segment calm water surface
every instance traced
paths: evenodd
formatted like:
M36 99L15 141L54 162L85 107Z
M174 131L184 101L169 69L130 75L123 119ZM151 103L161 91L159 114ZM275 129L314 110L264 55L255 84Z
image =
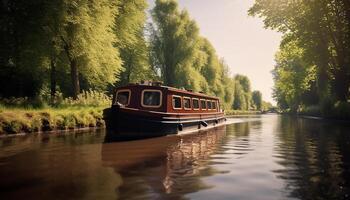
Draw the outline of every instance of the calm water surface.
M262 115L264 116L234 119L236 123L216 128L209 131L194 134L125 142L105 142L105 131L95 131L80 133L37 135L0 139L0 199L235 199L239 200L252 199L266 200L281 199L350 199L350 124L297 118L274 115Z

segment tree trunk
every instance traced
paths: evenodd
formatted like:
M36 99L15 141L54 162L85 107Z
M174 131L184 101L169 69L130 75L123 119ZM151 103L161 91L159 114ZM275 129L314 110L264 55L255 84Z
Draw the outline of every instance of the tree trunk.
M347 67L344 63L340 63L339 69L336 69L335 74L334 86L334 90L337 100L342 101L347 101L348 96L349 92L349 83L347 75L347 71L346 67Z
M51 103L55 102L54 101L55 96L56 92L56 83L57 85L56 76L56 64L54 59L52 57L51 60L51 71L50 78L51 83L50 87L51 86L50 90L52 91L50 91L51 97Z
M73 98L76 99L77 99L78 95L80 92L79 75L78 66L77 68L77 63L76 59L72 59L70 63L71 67L71 78L73 89Z

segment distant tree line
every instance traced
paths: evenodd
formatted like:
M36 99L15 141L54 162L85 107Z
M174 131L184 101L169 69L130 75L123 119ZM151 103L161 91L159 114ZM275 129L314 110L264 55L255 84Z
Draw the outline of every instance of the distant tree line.
M349 104L350 92L350 0L316 0L310 1L302 0L298 1L286 0L255 0L255 3L249 12L251 15L263 18L266 27L277 30L283 34L283 39L280 45L280 49L276 55L276 64L273 74L275 83L274 90L274 97L278 103L278 105L283 111L298 112L310 108L317 109L325 115L329 115L329 111L334 109L343 112L347 110L350 118Z
M35 97L44 89L49 90L53 99L58 91L66 95L76 98L81 91L91 89L99 91L107 91L113 87L143 80L161 80L165 85L201 91L221 98L225 109L240 109L244 110L255 109L261 110L263 105L261 93L257 91L251 92L249 80L246 76L238 75L232 78L227 65L223 59L219 58L210 42L200 35L198 26L195 21L191 19L187 11L178 9L177 0L155 0L155 7L151 10L152 22L147 23L147 12L148 6L146 0L15 0L9 1L1 0L0 37L0 97Z

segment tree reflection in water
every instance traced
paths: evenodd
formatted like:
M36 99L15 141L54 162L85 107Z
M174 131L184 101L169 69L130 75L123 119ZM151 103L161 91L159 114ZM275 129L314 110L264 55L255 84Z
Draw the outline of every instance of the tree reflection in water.
M350 143L349 124L326 121L313 120L274 115L265 115L255 118L240 118L241 123L231 124L207 131L185 135L181 135L126 142L104 143L105 131L75 132L64 134L35 134L22 137L5 138L0 141L0 199L195 199L257 199L261 200L282 199L349 199L350 177Z
M281 117L276 130L276 138L278 142L275 143L275 156L279 164L283 166L283 169L273 171L285 182L285 192L288 196L300 199L349 199L349 193L350 173L349 175L350 151L349 145L350 138L349 131L349 127L342 124L297 118L285 117Z

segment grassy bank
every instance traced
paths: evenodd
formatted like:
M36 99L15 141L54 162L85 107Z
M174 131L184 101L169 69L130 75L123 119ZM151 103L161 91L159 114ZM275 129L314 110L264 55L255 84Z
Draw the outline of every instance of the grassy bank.
M80 94L79 94L77 99L67 98L63 98L61 94L57 94L55 99L50 99L50 95L42 95L38 98L33 99L25 98L16 98L0 99L0 135L8 134L27 133L74 129L90 127L104 127L104 122L102 118L102 110L110 105L111 97L103 93L90 90L88 91L84 91Z
M310 106L301 108L297 113L297 114L307 116L321 117L327 119L349 120L350 120L350 102L342 102L330 103L326 102L325 104L319 105Z
M237 110L226 110L225 113L225 115L251 115L260 114L263 112L259 111L253 111Z
M90 127L104 127L104 122L102 118L102 111L104 107L71 107L69 108L56 108L34 109L23 109L19 108L5 109L0 110L0 134L11 134L24 133L41 132L59 130L64 130L81 128Z

